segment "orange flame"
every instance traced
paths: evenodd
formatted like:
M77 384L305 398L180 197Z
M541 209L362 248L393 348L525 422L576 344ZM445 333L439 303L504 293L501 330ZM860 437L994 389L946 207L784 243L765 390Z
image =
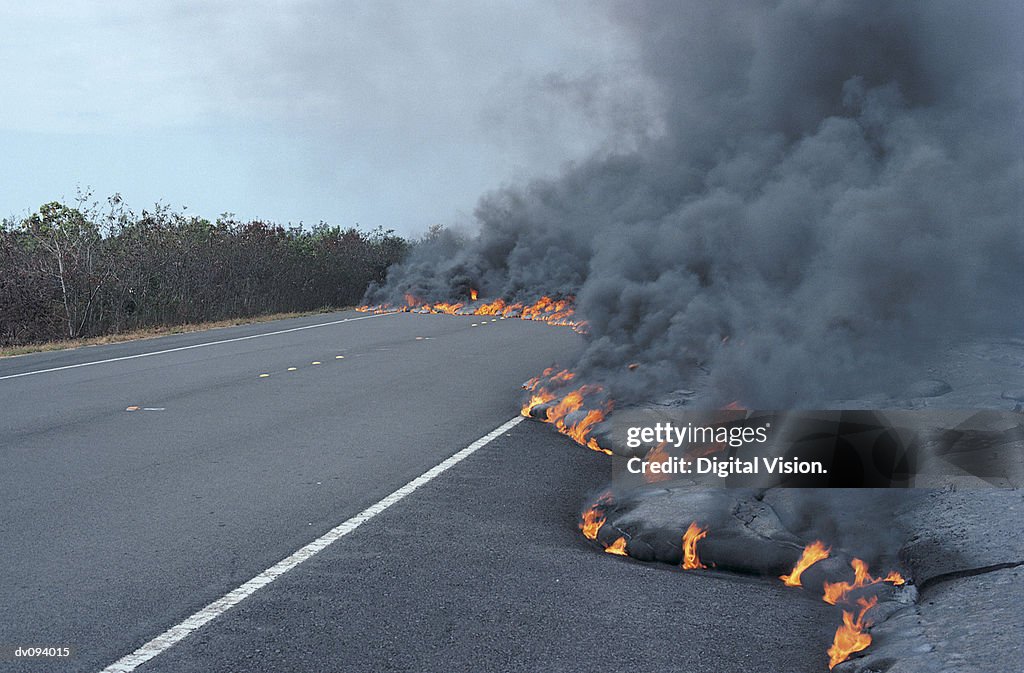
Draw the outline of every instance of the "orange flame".
M579 527L587 539L592 540L596 540L599 531L606 521L606 517L596 506L584 512Z
M780 579L788 586L797 587L802 586L800 579L801 575L808 567L821 560L828 558L830 551L821 541L815 541L806 547L794 567L790 574L780 576Z
M533 391L540 383L543 379L552 380L558 374L567 373L567 369L557 373L554 367L547 367L540 376L533 377L527 381L522 386L522 388L528 391Z
M500 298L493 302L487 303L475 309L474 313L478 315L504 315L506 307L506 302Z
M572 379L574 374L567 370L556 371L555 367L549 367L544 369L541 375L531 378L521 386L526 390L533 391L539 385L541 381L546 379L548 382L561 381L566 381Z
M861 609L855 618L853 612L843 610L843 624L837 628L832 645L827 652L830 658L829 669L833 669L836 665L848 659L851 654L865 649L873 642L871 637L864 629L870 626L870 622L866 622L864 618L866 613L877 603L877 596L869 599L860 598L857 602Z
M832 647L828 651L830 658L830 669L848 658L850 654L866 649L872 642L871 636L863 631L871 623L863 621L865 613L878 602L878 596L873 596L868 599L861 597L856 599L856 604L862 608L855 619L853 612L843 610L843 624L837 629ZM850 603L850 591L885 582L898 586L907 582L900 573L891 570L884 578L871 576L867 563L857 557L850 562L854 573L854 582L825 582L823 600L834 605L840 602Z
M609 490L602 493L594 504L582 514L579 526L585 537L590 540L596 540L599 531L606 521L605 508L613 504L613 499L612 492Z
M424 307L428 311L434 313L440 313L452 315L456 314L465 305L462 303L445 303L441 302L433 305L432 307L428 305Z
M586 385L567 394L555 405L546 411L546 422L554 424L557 430L561 433L568 436L578 443L590 449L612 455L611 451L599 446L595 438L590 437L590 433L595 425L604 419L611 408L610 402L604 404L602 408L589 409L583 417L570 424L565 421L566 416L583 408L586 395L601 392L600 386L586 386Z
M555 399L554 395L545 391L541 391L540 393L531 395L530 400L521 408L521 415L525 417L530 417L533 409L541 404L543 404Z
M851 591L882 582L886 582L895 585L901 585L905 583L904 579L898 572L892 571L884 578L877 578L870 575L867 563L858 558L854 558L851 562L855 577L853 583L847 582L824 583L824 591L823 600L833 605L848 600L848 595Z
M604 412L599 409L590 409L582 419L570 426L561 421L556 424L560 432L568 436L578 443L594 450L604 452L610 455L612 451L604 449L598 445L595 439L589 437L590 431L594 426L605 418Z
M696 549L697 542L707 536L707 530L699 527L696 522L692 522L685 533L682 539L683 558L681 566L684 570L700 569L707 568L701 562Z
M904 585L906 581L901 574L895 571L891 571L883 580L885 582L890 583L896 586Z
M555 402L544 410L542 420L555 426L560 433L568 436L581 445L596 451L612 455L611 451L600 446L597 441L591 434L597 424L604 420L611 411L612 405L611 401L603 398L604 388L598 385L584 385L566 393L556 392L575 377L574 373L567 370L556 371L552 368L548 368L538 377L533 378L523 384L523 388L531 392L530 399L521 407L521 414L526 417L531 417L534 409L540 405ZM575 414L572 421L566 421L570 414ZM582 415L574 412L585 411Z
M624 556L628 556L626 549L626 537L618 537L612 544L605 548L606 553Z
M451 303L441 302L434 304L427 303L410 293L405 293L405 306L379 305L374 307L361 306L356 309L364 313L371 310L375 313L402 312L436 313L514 317L545 322L553 325L568 326L579 332L586 331L586 322L574 320L574 296L557 300L545 295L532 304L527 305L520 302L509 303L500 298L471 309L463 303ZM479 296L478 290L470 287L470 299L475 302Z

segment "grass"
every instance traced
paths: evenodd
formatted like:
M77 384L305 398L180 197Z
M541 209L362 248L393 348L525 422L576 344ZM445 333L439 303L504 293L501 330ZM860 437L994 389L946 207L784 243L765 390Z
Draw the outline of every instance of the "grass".
M204 331L213 329L266 322L291 318L295 318L343 310L343 308L324 308L314 311L281 313L192 324L143 328L128 332L76 339L61 340L14 346L0 347L0 358L12 357L32 353L74 349L78 348L154 338L169 335Z

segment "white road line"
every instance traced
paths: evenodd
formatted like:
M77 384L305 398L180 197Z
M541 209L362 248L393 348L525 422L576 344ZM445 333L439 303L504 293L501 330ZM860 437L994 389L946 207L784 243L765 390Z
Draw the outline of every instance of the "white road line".
M523 420L523 416L517 416L443 461L384 498L269 568L145 644L132 653L103 669L100 673L128 673L176 644L198 629L230 609L279 577L325 549L335 541L351 532L503 434L512 429Z
M304 330L334 325L342 323L386 316L395 314L389 313L384 313L344 319L263 333L202 343L133 355L75 364L8 375L0 376L0 380L10 379L58 371L159 355L210 346L265 337Z

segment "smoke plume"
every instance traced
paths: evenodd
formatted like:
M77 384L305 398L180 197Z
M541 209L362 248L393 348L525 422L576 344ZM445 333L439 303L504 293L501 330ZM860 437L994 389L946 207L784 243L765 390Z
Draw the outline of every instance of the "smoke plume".
M369 303L400 303L406 291L430 301L464 298L471 285L484 297L531 300L543 295L576 296L578 316L590 322L587 349L576 367L584 376L607 384L616 400L640 400L675 388L707 385L712 403L738 400L751 407L813 406L815 402L892 389L912 366L952 339L1019 330L1024 313L1024 136L1021 121L1024 53L1018 35L1024 8L1012 0L980 3L799 0L732 3L645 0L610 8L638 42L646 75L657 85L663 106L657 129L631 153L595 156L554 179L489 193L478 204L479 233L470 239L441 238L421 247L366 296Z

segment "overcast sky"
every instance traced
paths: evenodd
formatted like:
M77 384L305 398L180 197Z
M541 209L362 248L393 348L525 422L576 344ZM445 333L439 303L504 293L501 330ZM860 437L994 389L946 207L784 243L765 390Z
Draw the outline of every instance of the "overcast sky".
M654 104L650 88L635 73L635 46L596 3L584 1L449 2L274 2L257 0L208 2L5 2L0 12L0 148L0 216L27 214L46 201L74 196L76 187L91 187L98 198L118 191L136 211L159 201L211 218L225 211L277 221L389 227L404 233L417 233L432 223L467 223L480 193L503 184L555 173L562 164L599 149L620 148L648 126Z

